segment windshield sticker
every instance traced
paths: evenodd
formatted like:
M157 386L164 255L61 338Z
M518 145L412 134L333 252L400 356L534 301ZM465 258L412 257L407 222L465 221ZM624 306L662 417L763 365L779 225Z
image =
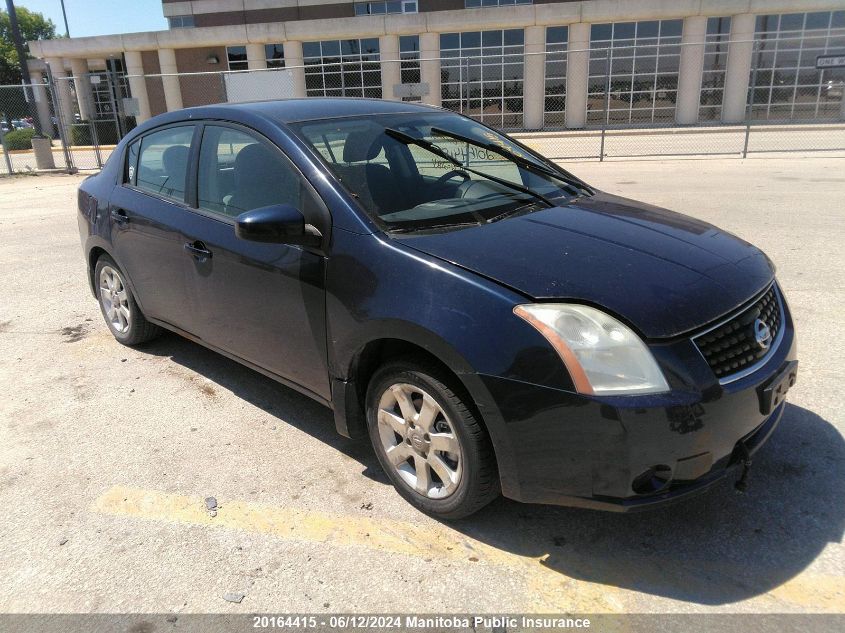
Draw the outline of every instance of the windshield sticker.
M451 156L466 165L476 162L491 162L493 161L502 162L502 157L494 152L485 148L456 141L441 142L431 144L437 149ZM449 167L453 166L442 159L438 159L443 163L443 167Z

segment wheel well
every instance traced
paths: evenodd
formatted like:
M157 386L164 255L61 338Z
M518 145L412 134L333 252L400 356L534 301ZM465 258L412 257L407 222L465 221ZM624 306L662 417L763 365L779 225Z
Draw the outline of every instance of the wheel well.
M366 393L370 380L379 367L392 360L401 359L411 359L434 366L450 379L450 385L458 392L457 394L465 403L479 423L487 429L483 419L477 406L463 382L453 370L439 358L423 347L402 339L381 339L367 343L358 355L351 374L355 382L359 406L362 408L362 418L366 400Z
M88 269L90 286L93 292L97 292L95 290L96 285L94 277L96 264L98 260L102 255L107 254L107 251L100 247L93 247L89 253L88 258Z

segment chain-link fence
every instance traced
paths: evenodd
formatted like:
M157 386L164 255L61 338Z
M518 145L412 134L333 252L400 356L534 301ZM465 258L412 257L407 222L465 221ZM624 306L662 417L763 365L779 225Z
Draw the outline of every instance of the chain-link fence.
M102 166L111 150L127 132L135 126L135 118L123 112L123 106L129 96L126 78L115 73L104 72L86 74L78 77L54 76L48 73L44 83L6 85L0 86L0 120L2 155L0 162L0 174L55 170L70 171L98 169Z
M506 131L551 159L597 159L694 156L740 157L785 152L845 152L845 68L820 64L820 58L845 53L845 33L822 38L796 36L731 42L726 28L709 24L704 40L684 42L679 32L617 34L613 31L581 48L567 42L566 26L546 29L545 50L534 52L508 30L441 37L440 57L428 58L415 51L402 52L399 59L382 59L377 50L325 51L305 57L305 63L264 69L134 76L108 72L75 77L51 76L43 86L0 86L0 110L4 127L4 152L0 172L36 169L34 154L19 137L21 128L40 126L54 140L55 166L65 169L95 169L101 166L118 140L132 128L142 111L154 115L171 109L219 103L302 97L369 97L438 104Z

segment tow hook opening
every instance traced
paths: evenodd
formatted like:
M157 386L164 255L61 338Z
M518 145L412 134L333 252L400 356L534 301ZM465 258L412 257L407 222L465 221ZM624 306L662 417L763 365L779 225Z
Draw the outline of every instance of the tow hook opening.
M740 477L736 481L734 485L735 489L738 493L744 493L747 489L748 485L747 481L750 468L752 464L751 455L745 443L741 441L737 443L735 451L736 457L741 467Z

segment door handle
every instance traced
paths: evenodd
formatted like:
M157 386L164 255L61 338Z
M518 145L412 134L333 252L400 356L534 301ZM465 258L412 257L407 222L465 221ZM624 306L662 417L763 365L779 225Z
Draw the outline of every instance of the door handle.
M113 208L110 213L111 218L116 224L120 225L124 225L129 223L129 218L125 210L117 208L118 209Z
M192 256L200 262L202 262L212 257L212 252L206 248L202 241L194 241L184 243L184 249Z

